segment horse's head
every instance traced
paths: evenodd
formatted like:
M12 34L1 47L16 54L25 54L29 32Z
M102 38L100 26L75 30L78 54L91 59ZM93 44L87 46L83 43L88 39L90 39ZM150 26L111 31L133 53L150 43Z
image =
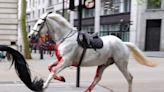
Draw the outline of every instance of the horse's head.
M32 41L38 41L38 40L40 36L41 35L42 35L46 34L48 30L47 27L46 21L47 19L47 15L50 13L45 13L45 14L41 16L32 29L28 35L28 36L31 42Z
M47 33L51 36L54 41L56 40L57 41L63 39L68 35L72 33L71 32L76 30L77 29L73 27L65 18L58 14L54 13L47 13L41 16L41 17L36 23L33 28L30 32L28 36L30 39L31 40L38 40L39 36L44 34Z

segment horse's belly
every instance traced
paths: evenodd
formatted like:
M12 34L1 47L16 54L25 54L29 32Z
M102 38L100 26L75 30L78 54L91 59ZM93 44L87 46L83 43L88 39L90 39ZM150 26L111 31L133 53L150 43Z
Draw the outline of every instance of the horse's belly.
M82 61L81 67L82 66L96 66L104 64L107 62L107 58L106 60L104 59L105 60L98 59L94 59L92 60L86 60Z
M108 61L109 57L108 55L110 54L108 54L94 51L96 52L92 53L86 53L86 54L81 64L81 66L96 66L104 64Z

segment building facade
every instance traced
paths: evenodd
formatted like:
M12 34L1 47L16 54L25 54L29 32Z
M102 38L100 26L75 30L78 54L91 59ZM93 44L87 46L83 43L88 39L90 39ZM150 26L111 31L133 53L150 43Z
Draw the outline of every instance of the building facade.
M129 34L130 18L130 14L131 0L96 0L96 3L95 8L91 9L85 9L84 7L83 12L82 29L84 31L86 31L90 33L97 32L101 35L99 36L110 35L115 35L120 38L124 41L129 41ZM75 17L75 20L74 23L76 27L78 23L77 17Z
M16 48L17 42L18 26L18 0L0 0L0 44L2 45L6 45L11 46L15 48Z
M124 41L129 41L135 43L141 50L150 51L164 51L164 11L163 13L164 7L164 2L163 0L159 0L160 2L156 4L150 1L154 1L152 0L140 0L143 2L136 2L139 0L94 0L96 1L95 8L91 9L89 9L83 8L82 23L82 30L85 31L90 32L88 33L98 32L100 36L108 35L112 34L117 36L123 40ZM28 21L27 25L29 30L32 28L39 16L45 12L55 12L61 14L62 14L63 10L63 1L64 1L64 17L67 19L76 27L78 26L78 16L77 7L79 2L78 1L80 0L74 0L75 2L75 11L71 12L68 8L69 8L69 0L32 0L27 0L28 4L27 16Z
M27 2L27 31L29 32L36 22L40 16L46 12L47 4L48 3L47 0L26 0Z
M130 16L130 8L131 0L95 0L96 2L95 8L93 9L89 9L83 8L82 23L82 30L90 33L97 32L102 36L111 34L119 37L123 40L125 41L129 41L129 34ZM76 28L78 23L77 15L78 17L77 7L79 2L77 1L79 0L75 0L75 11L73 11L73 12L68 9L69 7L69 0L32 0L27 0L28 4L27 17L28 21L28 29L32 29L31 28L39 17L39 16L45 12L39 10L42 9L40 10L46 9L46 12L55 12L61 14L62 14L63 10L63 1L64 1L64 17L70 21ZM40 1L40 6L39 4Z
M151 2L153 0L145 0L144 2L140 3L136 2L136 0L135 0L132 2L131 19L133 25L131 25L130 40L132 42L137 44L140 49L147 51L164 51L164 11L163 13L164 7L164 1L162 0L158 0L161 2L157 3Z

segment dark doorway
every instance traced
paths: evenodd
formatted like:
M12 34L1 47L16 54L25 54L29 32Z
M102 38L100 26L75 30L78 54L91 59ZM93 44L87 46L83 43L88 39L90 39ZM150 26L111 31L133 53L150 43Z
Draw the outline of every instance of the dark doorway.
M160 40L161 26L161 19L156 19L158 20L148 20L146 21L147 25L146 26L146 38L145 47L145 51L159 51L160 49Z

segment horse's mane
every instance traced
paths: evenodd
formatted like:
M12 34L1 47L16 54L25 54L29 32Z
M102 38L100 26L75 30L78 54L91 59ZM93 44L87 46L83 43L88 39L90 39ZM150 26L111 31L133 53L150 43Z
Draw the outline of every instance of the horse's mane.
M54 20L60 24L61 26L66 27L73 30L78 30L70 24L66 19L59 14L55 13L52 13L47 16L47 17L53 20Z

